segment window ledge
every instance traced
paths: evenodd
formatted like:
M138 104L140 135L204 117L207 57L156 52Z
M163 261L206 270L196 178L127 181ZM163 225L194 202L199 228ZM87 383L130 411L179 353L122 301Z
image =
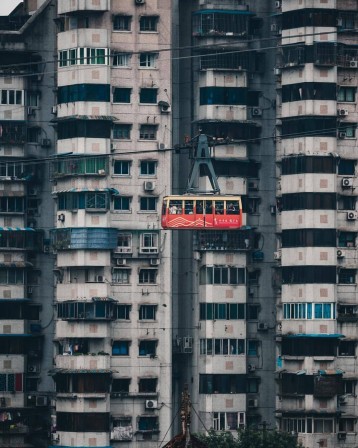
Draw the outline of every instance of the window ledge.
M118 30L112 29L112 32L117 33L129 34L133 32L132 30Z
M124 66L113 65L110 67L114 68L123 69L130 69L131 71L132 67Z
M159 36L159 31L155 30L141 30L140 29L139 34L158 34Z
M141 286L158 286L158 283L139 283L136 285Z
M143 214L155 214L158 212L155 210L141 210L136 213Z
M130 214L133 212L130 210L112 210L111 212L115 214Z
M139 70L158 70L156 71L160 70L156 67L138 67Z

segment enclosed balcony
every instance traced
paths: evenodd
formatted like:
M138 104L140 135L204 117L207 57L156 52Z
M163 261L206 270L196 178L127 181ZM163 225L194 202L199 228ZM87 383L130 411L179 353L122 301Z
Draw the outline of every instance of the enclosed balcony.
M208 9L206 10L200 10L193 13L193 36L198 37L223 38L248 39L250 30L250 19L254 14L244 9L227 10L223 9Z
M76 356L66 355L57 355L55 359L56 371L61 372L68 370L75 370L82 371L86 370L91 371L98 371L106 370L110 369L110 356L105 354L101 355L92 353L87 355L76 354Z
M52 244L55 250L68 250L72 249L77 250L83 250L87 249L96 250L114 250L117 246L117 238L118 230L113 228L66 228L64 229L55 229L51 231L52 240ZM89 202L91 198L87 197L88 202L87 206L90 206ZM97 202L103 198L97 198ZM93 200L95 203L96 199L94 196ZM105 201L105 195L102 200ZM101 204L97 204L98 208Z
M66 14L82 12L104 12L109 10L109 0L61 0L58 4L58 14Z
M199 251L236 251L249 250L253 248L254 238L254 234L253 230L249 229L248 230L228 231L229 232L221 231L211 231L211 230L200 232L200 231L194 234L194 250Z

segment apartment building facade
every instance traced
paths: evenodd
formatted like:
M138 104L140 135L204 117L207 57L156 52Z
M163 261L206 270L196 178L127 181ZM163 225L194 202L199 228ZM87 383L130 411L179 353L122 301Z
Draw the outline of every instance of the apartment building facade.
M192 405L192 433L210 429L231 431L248 426L294 432L305 447L356 446L356 286L357 252L356 208L357 46L357 0L294 0L247 2L240 0L129 0L39 0L25 2L1 22L0 151L1 158L0 337L1 403L0 446L102 447L158 447L180 430L176 416L184 384L188 384ZM243 196L245 228L227 231L171 231L160 229L161 197L185 192L196 135L208 134L212 160L222 194ZM198 180L198 190L212 189L203 170Z

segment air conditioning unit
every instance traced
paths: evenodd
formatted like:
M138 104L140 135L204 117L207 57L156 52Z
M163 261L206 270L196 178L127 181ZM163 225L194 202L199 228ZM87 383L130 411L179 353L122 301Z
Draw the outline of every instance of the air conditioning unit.
M274 68L274 74L277 76L281 75L281 68Z
M343 178L342 181L342 187L345 188L353 187L353 178L349 178L349 177L347 178Z
M357 211L351 211L347 212L347 220L349 221L356 220L358 219L358 215Z
M252 191L255 191L259 190L259 185L258 181L249 181L248 184L248 189Z
M251 408L257 408L258 406L258 400L256 399L248 399L248 407Z
M251 372L255 372L256 368L256 366L251 364L249 364L248 367L248 371Z
M98 174L103 175L107 174L105 173L107 172L103 169L99 169L101 170L98 170Z
M145 408L148 409L157 409L158 407L158 401L156 400L146 400L145 404Z
M28 194L31 196L36 196L38 194L38 190L35 188L31 188L28 190Z
M160 259L158 258L151 258L150 261L150 265L153 266L158 266L160 263Z
M342 396L340 396L339 399L339 404L343 405L347 403L346 396L344 395Z
M96 276L95 277L95 282L99 283L103 283L104 281L104 276L100 275Z
M127 264L127 260L122 258L118 258L116 261L117 266L125 266Z
M262 109L258 108L253 108L251 111L252 116L262 116Z
M30 373L38 373L39 371L39 366L36 364L28 364L27 368L27 372Z
M51 114L56 115L57 115L57 106L52 106L51 110Z
M50 246L48 245L44 245L43 248L43 252L46 253L50 253Z
M48 402L47 397L45 396L37 396L36 399L36 406L42 406L40 407L47 406Z
M183 337L183 341L182 346L183 353L192 353L193 349L193 338L189 336L185 336L187 337Z
M163 151L167 148L166 147L164 143L158 143L158 150Z
M54 443L59 443L60 441L60 435L55 433L53 434L51 434L51 442Z
M351 60L349 65L351 69L352 68L358 68L358 61L354 60Z
M348 116L349 112L347 109L338 109L337 114L340 116Z
M339 249L338 251L337 249L337 258L343 258L345 257L345 253L344 251Z
M274 2L276 3L275 4L276 8L281 8L281 2L282 1L278 0Z
M160 112L163 114L170 113L170 104L168 102L164 101L160 101L159 100L158 105L160 109Z
M42 147L46 148L51 147L51 140L47 138L43 139L41 141L41 147Z
M35 115L35 108L31 107L28 107L27 110L27 114L30 116Z
M337 435L338 440L345 440L347 435L347 433L345 432L338 432Z
M258 322L257 326L257 330L260 331L267 331L268 329L269 328L267 323L265 322Z
M279 251L274 252L274 260L281 260L282 253L279 249Z
M278 29L278 28L277 24L271 24L270 29L272 32L276 32Z
M63 222L65 221L65 214L62 213L58 215L58 221Z
M155 188L155 182L151 181L145 181L144 184L144 190L147 191L153 191Z
M27 289L27 294L30 295L33 293L33 289L30 285Z
M338 138L341 139L345 139L346 137L346 132L345 132L342 131L338 133Z
M195 251L194 253L193 251L193 256L194 260L199 261L201 260L201 253L199 251Z
M135 4L137 5L141 5L145 4L145 0L135 0Z

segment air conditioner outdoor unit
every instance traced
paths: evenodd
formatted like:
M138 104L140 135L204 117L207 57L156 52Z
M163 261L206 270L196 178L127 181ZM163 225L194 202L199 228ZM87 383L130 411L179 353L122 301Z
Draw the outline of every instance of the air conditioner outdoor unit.
M56 434L51 434L51 439L52 443L55 443L60 442L60 435L55 433Z
M271 24L270 29L272 32L276 32L278 28L277 24Z
M37 373L39 372L39 368L38 365L34 364L28 364L27 368L27 372L30 373Z
M258 406L258 400L256 399L248 399L248 407L251 408L257 408Z
M267 331L268 329L268 324L265 322L258 322L257 326L257 330L260 331Z
M106 173L104 169L100 169L99 171L98 169L98 174L103 175Z
M274 252L274 260L281 260L282 253L279 249L279 251Z
M43 248L43 252L46 253L50 253L50 246L48 245L44 245Z
M28 194L31 196L36 196L38 194L38 190L35 188L31 188L28 190Z
M47 398L46 396L37 396L36 399L36 406L47 406L48 403Z
M158 266L160 263L160 259L158 258L154 258L150 259L150 265L153 266Z
M345 257L345 253L344 251L339 249L338 251L337 249L337 258L343 258Z
M343 178L342 181L342 187L345 188L353 187L353 178L349 178L349 177L347 178Z
M277 76L281 75L281 68L274 68L274 74Z
M104 277L101 275L99 275L95 277L95 282L99 283L103 283L104 281Z
M57 115L57 106L52 106L51 111L51 112L53 115Z
M141 5L145 4L145 0L135 0L135 4L137 5Z
M254 108L251 110L252 116L262 116L262 109L258 108Z
M256 368L256 366L251 364L249 364L248 367L248 371L251 372L255 372Z
M249 181L248 184L248 189L253 191L257 191L259 189L258 182L259 181Z
M345 139L346 137L346 132L339 132L338 134L338 138L341 139Z
M58 217L58 221L63 222L65 221L65 214L61 213L63 214L59 214Z
M350 68L358 68L358 61L354 60L351 60L350 63Z
M155 188L155 182L151 181L145 181L144 184L144 190L147 191L153 191Z
M166 147L164 143L159 142L158 145L158 150L163 151L167 148Z
M159 100L158 105L160 109L160 112L164 114L169 113L170 113L170 104L168 102L164 101L160 101Z
M31 295L33 293L33 289L30 285L27 289L27 294Z
M156 400L146 400L145 404L145 408L148 409L157 409L158 407L158 401Z
M127 264L127 260L125 259L120 258L116 260L117 267L118 266L125 266Z
M353 220L357 220L358 216L358 215L357 211L350 211L348 212L347 213L347 220L351 221Z
M348 116L349 112L347 109L338 109L338 111L337 111L339 116Z
M345 440L346 438L347 433L345 432L338 432L337 435L338 440Z
M32 107L28 107L27 109L27 113L29 116L34 115L35 115L35 109Z

